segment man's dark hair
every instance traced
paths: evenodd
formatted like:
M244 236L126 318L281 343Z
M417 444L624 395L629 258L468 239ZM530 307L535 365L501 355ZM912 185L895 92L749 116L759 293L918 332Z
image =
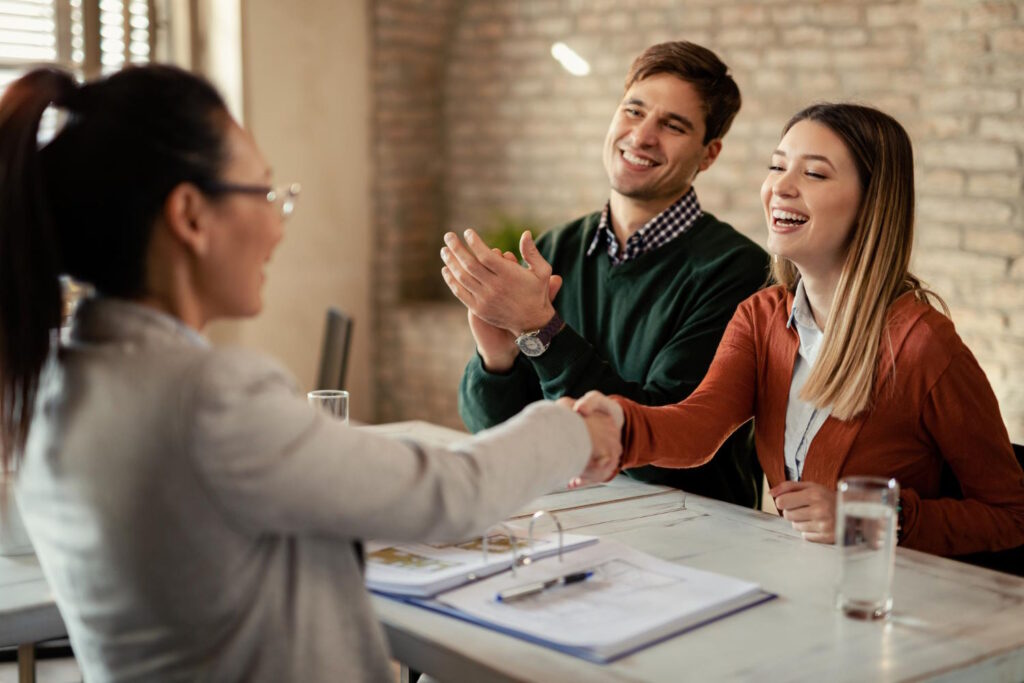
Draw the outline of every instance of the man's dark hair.
M626 79L625 87L626 91L638 82L655 75L665 73L673 75L691 84L701 99L704 113L706 129L703 144L726 134L741 106L740 92L726 65L711 51L701 46L685 41L674 41L652 45L634 60Z

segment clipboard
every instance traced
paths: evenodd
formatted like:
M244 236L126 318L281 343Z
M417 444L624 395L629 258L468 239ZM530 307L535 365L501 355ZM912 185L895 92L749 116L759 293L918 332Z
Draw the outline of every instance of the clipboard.
M514 559L499 571L427 597L417 596L391 596L418 606L596 663L607 663L690 630L774 599L776 595L763 590L758 584L662 560L614 541L596 539L557 558L536 556ZM508 602L500 596L523 593L523 597ZM558 580L587 573L587 578L567 582ZM533 516L531 523L548 512L540 511Z

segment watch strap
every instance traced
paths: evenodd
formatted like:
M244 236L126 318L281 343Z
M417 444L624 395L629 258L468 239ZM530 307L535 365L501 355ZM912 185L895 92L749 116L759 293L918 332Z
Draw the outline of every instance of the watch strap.
M515 341L521 352L530 357L536 357L542 355L547 349L553 338L563 327L564 323L556 311L550 320L540 329L525 332L517 337Z
M538 330L537 335L542 343L547 347L556 334L560 331L564 324L564 322L556 311L546 325Z

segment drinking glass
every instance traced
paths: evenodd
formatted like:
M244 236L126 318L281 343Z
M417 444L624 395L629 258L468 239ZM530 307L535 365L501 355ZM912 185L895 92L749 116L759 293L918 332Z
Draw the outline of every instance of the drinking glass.
M891 590L896 540L897 507L899 499L899 485L895 479L863 476L853 476L840 479L837 498L836 539L840 557L836 596L837 605L847 616L868 620L885 618L892 608Z
M348 408L349 410L349 392L342 390L316 390L308 392L307 399L310 404L317 407L322 410L347 424L349 423Z

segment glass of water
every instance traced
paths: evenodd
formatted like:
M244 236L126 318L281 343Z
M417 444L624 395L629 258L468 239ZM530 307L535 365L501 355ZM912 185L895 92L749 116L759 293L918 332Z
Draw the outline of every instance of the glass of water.
M899 485L895 479L864 476L852 476L840 479L837 498L836 543L839 548L840 561L836 595L838 607L848 616L861 619L881 619L887 616L892 606L891 590L896 540L897 509L899 498Z
M350 423L348 414L349 406L349 392L342 390L315 390L307 393L307 399L310 404L340 420L346 424Z

